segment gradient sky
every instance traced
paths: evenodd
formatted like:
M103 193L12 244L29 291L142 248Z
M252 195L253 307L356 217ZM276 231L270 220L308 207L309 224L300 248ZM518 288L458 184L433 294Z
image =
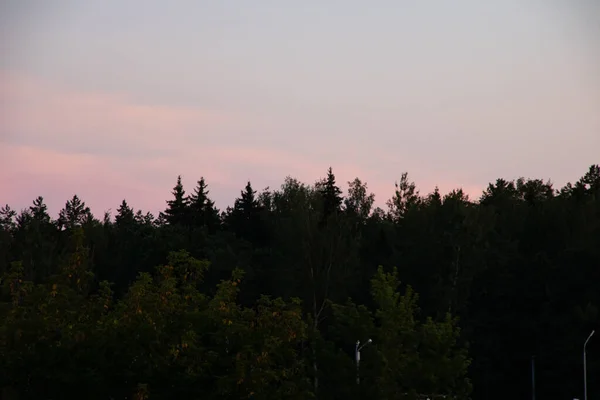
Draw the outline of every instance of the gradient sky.
M371 2L347 0L158 1L0 0L0 202L18 209L28 206L37 195L43 195L54 215L75 192L100 216L104 210L115 210L124 197L133 207L154 212L162 210L179 173L188 191L204 175L219 207L230 205L249 179L256 189L279 187L287 174L312 184L331 164L340 184L357 177L367 182L381 206L393 193L394 183L405 170L424 194L438 185L443 192L460 187L476 198L487 183L501 177L512 179L520 176L550 179L558 186L581 177L590 165L600 161L600 3L592 0L463 0L443 1L375 0Z

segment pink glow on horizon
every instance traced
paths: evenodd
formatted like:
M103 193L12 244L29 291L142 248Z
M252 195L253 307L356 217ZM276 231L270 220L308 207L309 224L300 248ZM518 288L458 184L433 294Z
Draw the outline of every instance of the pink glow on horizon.
M185 188L189 193L201 175L206 178L219 207L230 205L249 179L257 191L267 186L276 190L288 174L310 184L323 177L330 164L309 155L273 147L244 146L233 143L214 143L194 142L195 138L209 137L211 131L223 128L233 129L258 122L246 116L228 115L222 112L180 107L148 106L137 104L125 96L101 93L79 92L21 75L0 73L0 96L3 116L0 128L12 134L2 141L0 151L3 163L0 173L1 203L7 203L17 209L27 207L36 196L44 195L52 212L56 213L73 194L78 194L100 218L103 211L116 208L124 197L135 207L155 213L162 210L178 174L183 176ZM382 179L369 179L369 171L347 162L331 162L338 183L345 193L348 182L359 176L377 196L377 205L382 206L393 193L395 182ZM467 192L478 197L480 190L471 187ZM442 190L455 188L453 184L439 184ZM432 189L435 183L426 182Z

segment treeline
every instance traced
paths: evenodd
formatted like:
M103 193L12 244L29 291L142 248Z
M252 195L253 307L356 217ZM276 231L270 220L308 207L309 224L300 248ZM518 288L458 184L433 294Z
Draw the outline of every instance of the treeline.
M232 206L221 212L210 199L207 183L201 178L188 196L179 177L169 202L158 216L134 210L124 200L114 216L95 217L82 199L74 195L53 221L41 196L28 208L17 213L7 205L0 210L0 384L5 398L128 398L151 399L173 398L328 399L375 398L379 399L452 398L501 399L531 396L531 359L535 356L536 395L541 398L572 398L582 395L582 345L591 330L598 327L600 296L600 167L594 164L581 179L558 190L540 179L496 180L473 202L460 190L422 195L404 173L385 209L373 208L374 196L358 178L349 183L345 196L330 168L325 178L310 186L288 177L278 190L255 191L249 182ZM600 346L592 340L588 346L588 376L600 376ZM589 399L600 393L599 379L588 379ZM359 371L354 360L357 340L363 345Z

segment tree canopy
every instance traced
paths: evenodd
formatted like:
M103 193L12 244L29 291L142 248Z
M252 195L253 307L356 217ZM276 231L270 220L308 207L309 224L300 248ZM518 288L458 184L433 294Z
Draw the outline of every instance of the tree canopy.
M385 210L375 207L375 197L358 177L343 188L338 185L332 167L312 185L287 177L280 188L257 191L249 181L223 213L210 197L209 182L202 176L187 193L179 176L165 209L157 216L135 209L124 199L113 217L105 213L95 216L82 198L74 194L54 220L40 195L29 208L18 211L6 204L0 210L0 385L3 399L132 399L222 399L360 399L501 399L531 397L531 366L534 359L536 395L540 398L582 397L582 345L591 330L599 328L600 285L600 166L594 165L578 180L559 189L542 179L495 180L473 201L461 190L421 194L406 172L401 174ZM600 351L600 342L591 339L587 347L589 399L600 393ZM356 341L364 344L358 369L355 358Z

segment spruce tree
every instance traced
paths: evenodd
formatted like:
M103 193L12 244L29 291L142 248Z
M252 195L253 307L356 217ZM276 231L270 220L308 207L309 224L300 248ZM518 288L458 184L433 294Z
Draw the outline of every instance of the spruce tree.
M248 182L245 188L241 193L241 197L235 200L234 210L238 211L247 218L251 215L258 209L259 205L256 196L256 191L252 189L251 182Z
M128 204L125 199L123 200L117 211L117 215L115 217L115 222L118 227L122 227L124 226L131 225L135 220L135 215L133 210Z
M249 181L242 192L241 190L241 197L236 199L233 208L229 208L225 218L226 225L240 237L252 242L256 242L259 229L260 207L255 191Z
M189 199L185 195L185 191L182 184L181 176L178 176L177 183L172 192L175 199L167 201L168 206L164 213L165 218L168 224L173 225L185 225L187 221L189 213L188 212Z
M340 211L343 200L341 189L336 184L336 180L331 167L328 170L326 178L317 184L317 188L322 197L323 205L323 214L324 220L332 214Z
M219 211L215 206L213 201L208 196L209 192L208 187L203 176L201 179L197 182L197 186L189 197L189 203L191 222L197 227L206 227L210 232L214 232L217 228L220 222L219 217Z

